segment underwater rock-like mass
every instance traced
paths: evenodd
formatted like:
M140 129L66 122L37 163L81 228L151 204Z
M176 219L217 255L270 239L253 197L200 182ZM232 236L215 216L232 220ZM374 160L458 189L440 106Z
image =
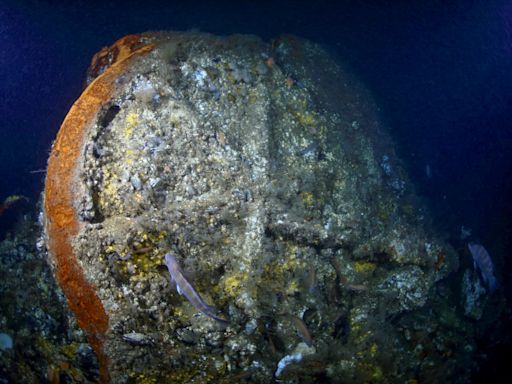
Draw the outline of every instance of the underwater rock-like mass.
M149 33L125 38L97 55L89 73L89 84L66 118L50 156L45 194L46 237L55 274L100 360L102 380L115 382L228 383L249 377L256 383L273 382L273 376L288 382L398 382L452 377L458 359L453 341L463 331L458 316L439 292L444 277L457 265L454 251L433 234L378 119L378 111L367 91L319 46L292 36L282 36L270 44L252 36L219 37L197 33ZM220 321L199 311L172 283L163 257L171 252L189 282ZM438 373L433 367L443 362Z

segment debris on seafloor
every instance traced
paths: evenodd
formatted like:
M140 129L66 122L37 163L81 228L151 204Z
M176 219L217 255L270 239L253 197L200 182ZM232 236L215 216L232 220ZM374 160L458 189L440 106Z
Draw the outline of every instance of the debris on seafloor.
M216 36L202 33L160 32L126 36L95 56L87 77L89 84L64 119L49 159L44 198L45 239L55 276L98 358L101 382L216 383L237 376L255 383L270 383L277 377L296 382L333 382L347 376L358 382L411 382L424 375L423 369L447 360L437 351L468 336L464 321L439 322L443 318L455 315L433 288L453 271L458 255L427 225L407 177L378 118L378 109L367 90L320 46L287 34L267 43L254 36ZM470 372L464 365L470 349L456 351L440 373L442 381L465 380ZM432 349L418 357L414 340L403 336L404 331L414 334L431 330ZM169 293L169 272L188 301ZM184 257L168 260L168 272L162 275L162 255L170 251ZM440 315L425 318L422 311L427 300ZM219 312L230 318L222 328L212 318L222 321ZM181 268L194 274L193 280L184 277ZM302 315L283 318L282 313Z

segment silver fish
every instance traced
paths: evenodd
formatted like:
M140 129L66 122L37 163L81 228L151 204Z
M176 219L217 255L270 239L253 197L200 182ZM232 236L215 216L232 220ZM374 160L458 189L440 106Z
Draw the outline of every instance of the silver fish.
M309 292L313 293L315 289L317 284L317 276L315 267L311 266L310 267L308 272L307 281L307 285Z
M138 333L133 331L124 335L123 334L122 339L132 345L146 346L151 345L154 343L152 339L148 336L141 333Z
M204 314L220 322L226 323L227 320L216 315L216 310L205 303L199 294L185 276L177 260L170 252L165 255L165 263L170 274L171 279L176 285L177 290L179 294L185 296L190 303L198 310Z
M491 294L498 286L498 284L494 274L494 266L491 258L489 254L485 248L480 244L470 242L468 244L468 248L473 258L475 270L477 266L481 273L482 277L484 281L488 286Z

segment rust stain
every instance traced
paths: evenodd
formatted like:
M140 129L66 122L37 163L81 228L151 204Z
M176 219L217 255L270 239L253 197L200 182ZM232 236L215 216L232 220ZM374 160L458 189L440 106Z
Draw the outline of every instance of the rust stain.
M44 208L45 212L49 254L55 265L56 279L66 295L70 308L75 314L78 324L86 333L89 342L97 355L100 366L100 382L109 382L108 359L103 350L103 340L108 327L108 317L93 285L88 282L73 249L71 241L78 234L79 224L73 203L76 198L74 188L77 167L87 133L101 108L110 98L115 90L115 81L132 63L134 58L148 53L155 48L153 44L138 46L112 65L89 85L72 107L60 128L49 159L45 184ZM125 37L121 40L130 41L133 47L134 41L139 41L139 35Z
M90 83L99 76L116 63L120 62L128 58L132 54L148 44L143 41L145 37L152 37L148 34L145 35L141 34L134 34L132 35L124 36L111 45L103 48L93 56L87 75L87 83Z

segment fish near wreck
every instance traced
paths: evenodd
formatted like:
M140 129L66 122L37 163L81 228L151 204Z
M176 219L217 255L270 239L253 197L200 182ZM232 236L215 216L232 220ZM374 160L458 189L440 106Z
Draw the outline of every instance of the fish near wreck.
M171 281L176 284L176 288L179 294L185 296L190 303L199 311L215 320L224 323L229 322L225 319L216 315L216 309L206 304L199 294L185 276L181 267L175 257L171 253L167 253L164 259L169 272Z
M309 348L313 346L313 339L311 333L308 328L304 321L300 318L296 316L289 314L285 314L284 316L290 320L293 324L297 330L298 334L306 344Z
M485 248L480 244L470 242L468 244L468 248L473 258L474 266L475 270L477 266L485 283L488 285L490 293L494 292L498 286L498 284L494 274L494 266L491 258L489 254Z

